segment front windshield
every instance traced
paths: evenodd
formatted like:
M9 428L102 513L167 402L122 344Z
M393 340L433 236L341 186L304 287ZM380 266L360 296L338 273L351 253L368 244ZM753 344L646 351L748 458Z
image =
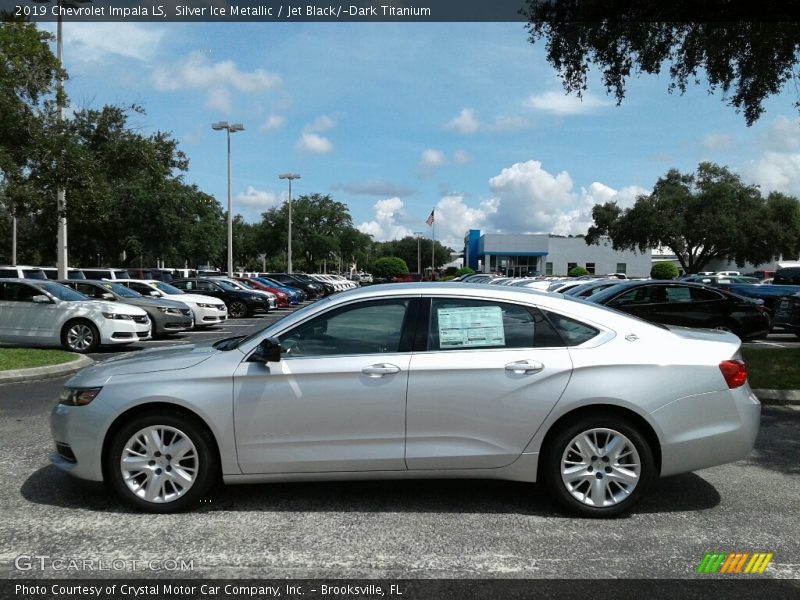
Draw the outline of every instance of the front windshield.
M142 298L142 295L137 292L118 283L105 282L102 284L104 288L109 290L119 296L125 298Z
M66 286L53 282L44 282L36 284L41 288L59 300L70 301L85 301L89 299L84 295Z
M173 286L160 281L155 281L150 283L158 289L168 295L173 295L184 294L185 292Z

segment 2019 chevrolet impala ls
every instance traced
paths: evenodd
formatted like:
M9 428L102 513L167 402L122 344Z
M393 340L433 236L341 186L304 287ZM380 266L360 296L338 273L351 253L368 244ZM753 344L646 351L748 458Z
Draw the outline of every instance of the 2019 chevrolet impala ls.
M166 512L194 507L219 477L228 483L376 478L492 478L525 481L542 480L561 505L580 515L605 517L631 510L654 479L737 460L751 452L759 426L760 405L748 385L738 337L728 332L663 327L596 305L558 295L503 286L423 283L375 286L344 292L307 306L248 337L238 336L213 343L146 351L87 368L68 381L50 420L56 449L50 460L79 479L106 480L128 503L147 511Z

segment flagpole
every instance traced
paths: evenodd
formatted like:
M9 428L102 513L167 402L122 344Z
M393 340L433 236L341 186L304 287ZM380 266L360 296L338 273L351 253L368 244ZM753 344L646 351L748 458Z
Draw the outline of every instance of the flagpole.
M435 261L435 218L432 224L432 264L431 281L434 281Z

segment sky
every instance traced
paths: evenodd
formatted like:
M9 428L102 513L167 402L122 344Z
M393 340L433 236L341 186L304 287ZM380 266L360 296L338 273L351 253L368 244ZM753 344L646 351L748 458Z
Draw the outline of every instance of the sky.
M706 159L726 166L763 190L800 195L800 124L794 106L798 93L793 87L767 101L765 114L752 128L718 95L709 95L704 85L690 88L685 95L668 94L668 76L644 76L629 81L626 100L619 107L594 76L582 101L564 93L559 77L545 59L543 44L530 45L523 23L118 23L64 22L64 64L71 77L65 85L73 109L139 104L148 114L131 116L131 124L145 133L168 131L190 159L185 179L227 206L226 132L211 130L214 122L242 123L246 130L231 135L233 210L250 222L260 221L260 213L287 200L289 186L277 176L288 171L302 175L292 186L292 195L324 193L347 205L357 228L381 242L421 233L459 250L466 232L585 234L591 223L591 206L611 200L628 207L671 168L692 173ZM424 223L434 209L434 229Z

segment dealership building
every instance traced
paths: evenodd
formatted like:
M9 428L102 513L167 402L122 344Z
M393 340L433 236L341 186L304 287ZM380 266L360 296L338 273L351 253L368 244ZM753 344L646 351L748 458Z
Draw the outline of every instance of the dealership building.
M575 266L585 267L592 274L622 273L634 277L648 277L652 266L652 252L620 251L613 250L610 238L602 238L598 245L587 245L583 237L568 237L549 234L483 234L478 230L470 230L464 238L464 265L480 272L497 272L507 276L525 276L538 272L544 275L565 275Z

